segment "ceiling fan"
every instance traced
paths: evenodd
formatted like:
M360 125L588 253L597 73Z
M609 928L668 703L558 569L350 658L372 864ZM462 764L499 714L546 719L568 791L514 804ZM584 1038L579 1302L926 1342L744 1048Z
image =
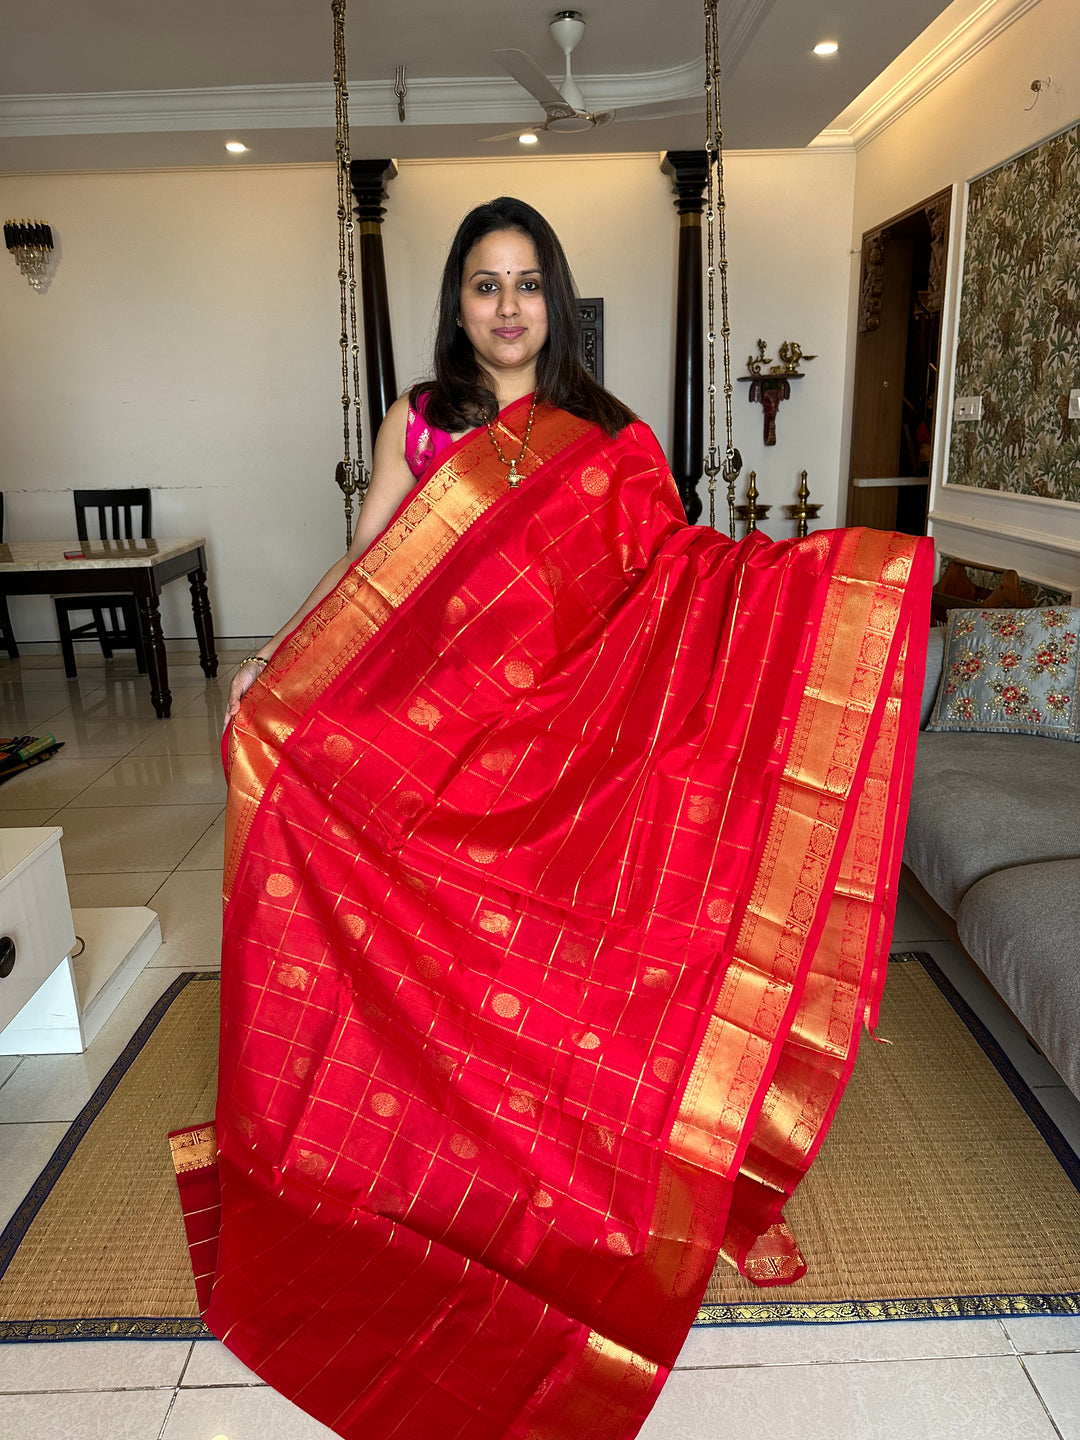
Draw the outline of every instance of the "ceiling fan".
M596 112L589 110L571 69L571 55L584 34L585 24L582 14L575 10L558 11L548 28L565 57L565 74L560 86L556 87L532 57L519 49L503 49L490 52L491 58L537 100L545 112L545 121L523 128L527 131L572 133L583 131L612 122L617 117L631 119L655 119L692 112L702 107L702 101L696 99L643 104ZM523 132L519 129L490 137L491 141L515 138Z

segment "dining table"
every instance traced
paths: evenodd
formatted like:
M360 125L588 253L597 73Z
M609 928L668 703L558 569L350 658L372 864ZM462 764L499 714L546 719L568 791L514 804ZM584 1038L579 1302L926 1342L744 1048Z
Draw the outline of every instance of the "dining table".
M201 537L168 537L139 539L19 541L0 543L0 596L44 594L54 595L131 593L135 600L143 641L153 709L159 718L169 718L172 698L168 682L168 663L158 603L164 585L186 576L190 584L192 611L202 670L208 678L216 677L218 664L214 646L213 622L206 581L205 539ZM17 645L12 639L7 649L17 659Z

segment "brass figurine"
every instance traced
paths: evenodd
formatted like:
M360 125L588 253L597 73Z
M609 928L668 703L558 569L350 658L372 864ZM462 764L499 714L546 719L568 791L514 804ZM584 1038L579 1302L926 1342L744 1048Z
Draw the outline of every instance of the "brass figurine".
M763 374L763 366L772 366L772 358L766 356L765 352L767 348L766 342L759 338L757 342L758 356L748 355L747 362L748 371L751 376Z

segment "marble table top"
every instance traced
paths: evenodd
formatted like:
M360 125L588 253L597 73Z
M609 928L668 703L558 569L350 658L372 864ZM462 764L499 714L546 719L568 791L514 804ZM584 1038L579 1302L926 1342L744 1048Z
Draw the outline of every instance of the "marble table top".
M0 573L22 571L61 571L140 567L150 568L172 558L204 546L204 537L164 538L81 541L77 539L0 543ZM65 558L65 552L80 552L82 558Z

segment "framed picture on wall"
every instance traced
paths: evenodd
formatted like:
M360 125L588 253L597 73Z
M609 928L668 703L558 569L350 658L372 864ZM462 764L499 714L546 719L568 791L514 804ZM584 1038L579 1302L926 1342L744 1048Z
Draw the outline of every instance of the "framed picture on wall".
M577 304L582 351L586 367L595 380L600 384L604 384L603 343L604 311L604 302L602 298L578 299Z

